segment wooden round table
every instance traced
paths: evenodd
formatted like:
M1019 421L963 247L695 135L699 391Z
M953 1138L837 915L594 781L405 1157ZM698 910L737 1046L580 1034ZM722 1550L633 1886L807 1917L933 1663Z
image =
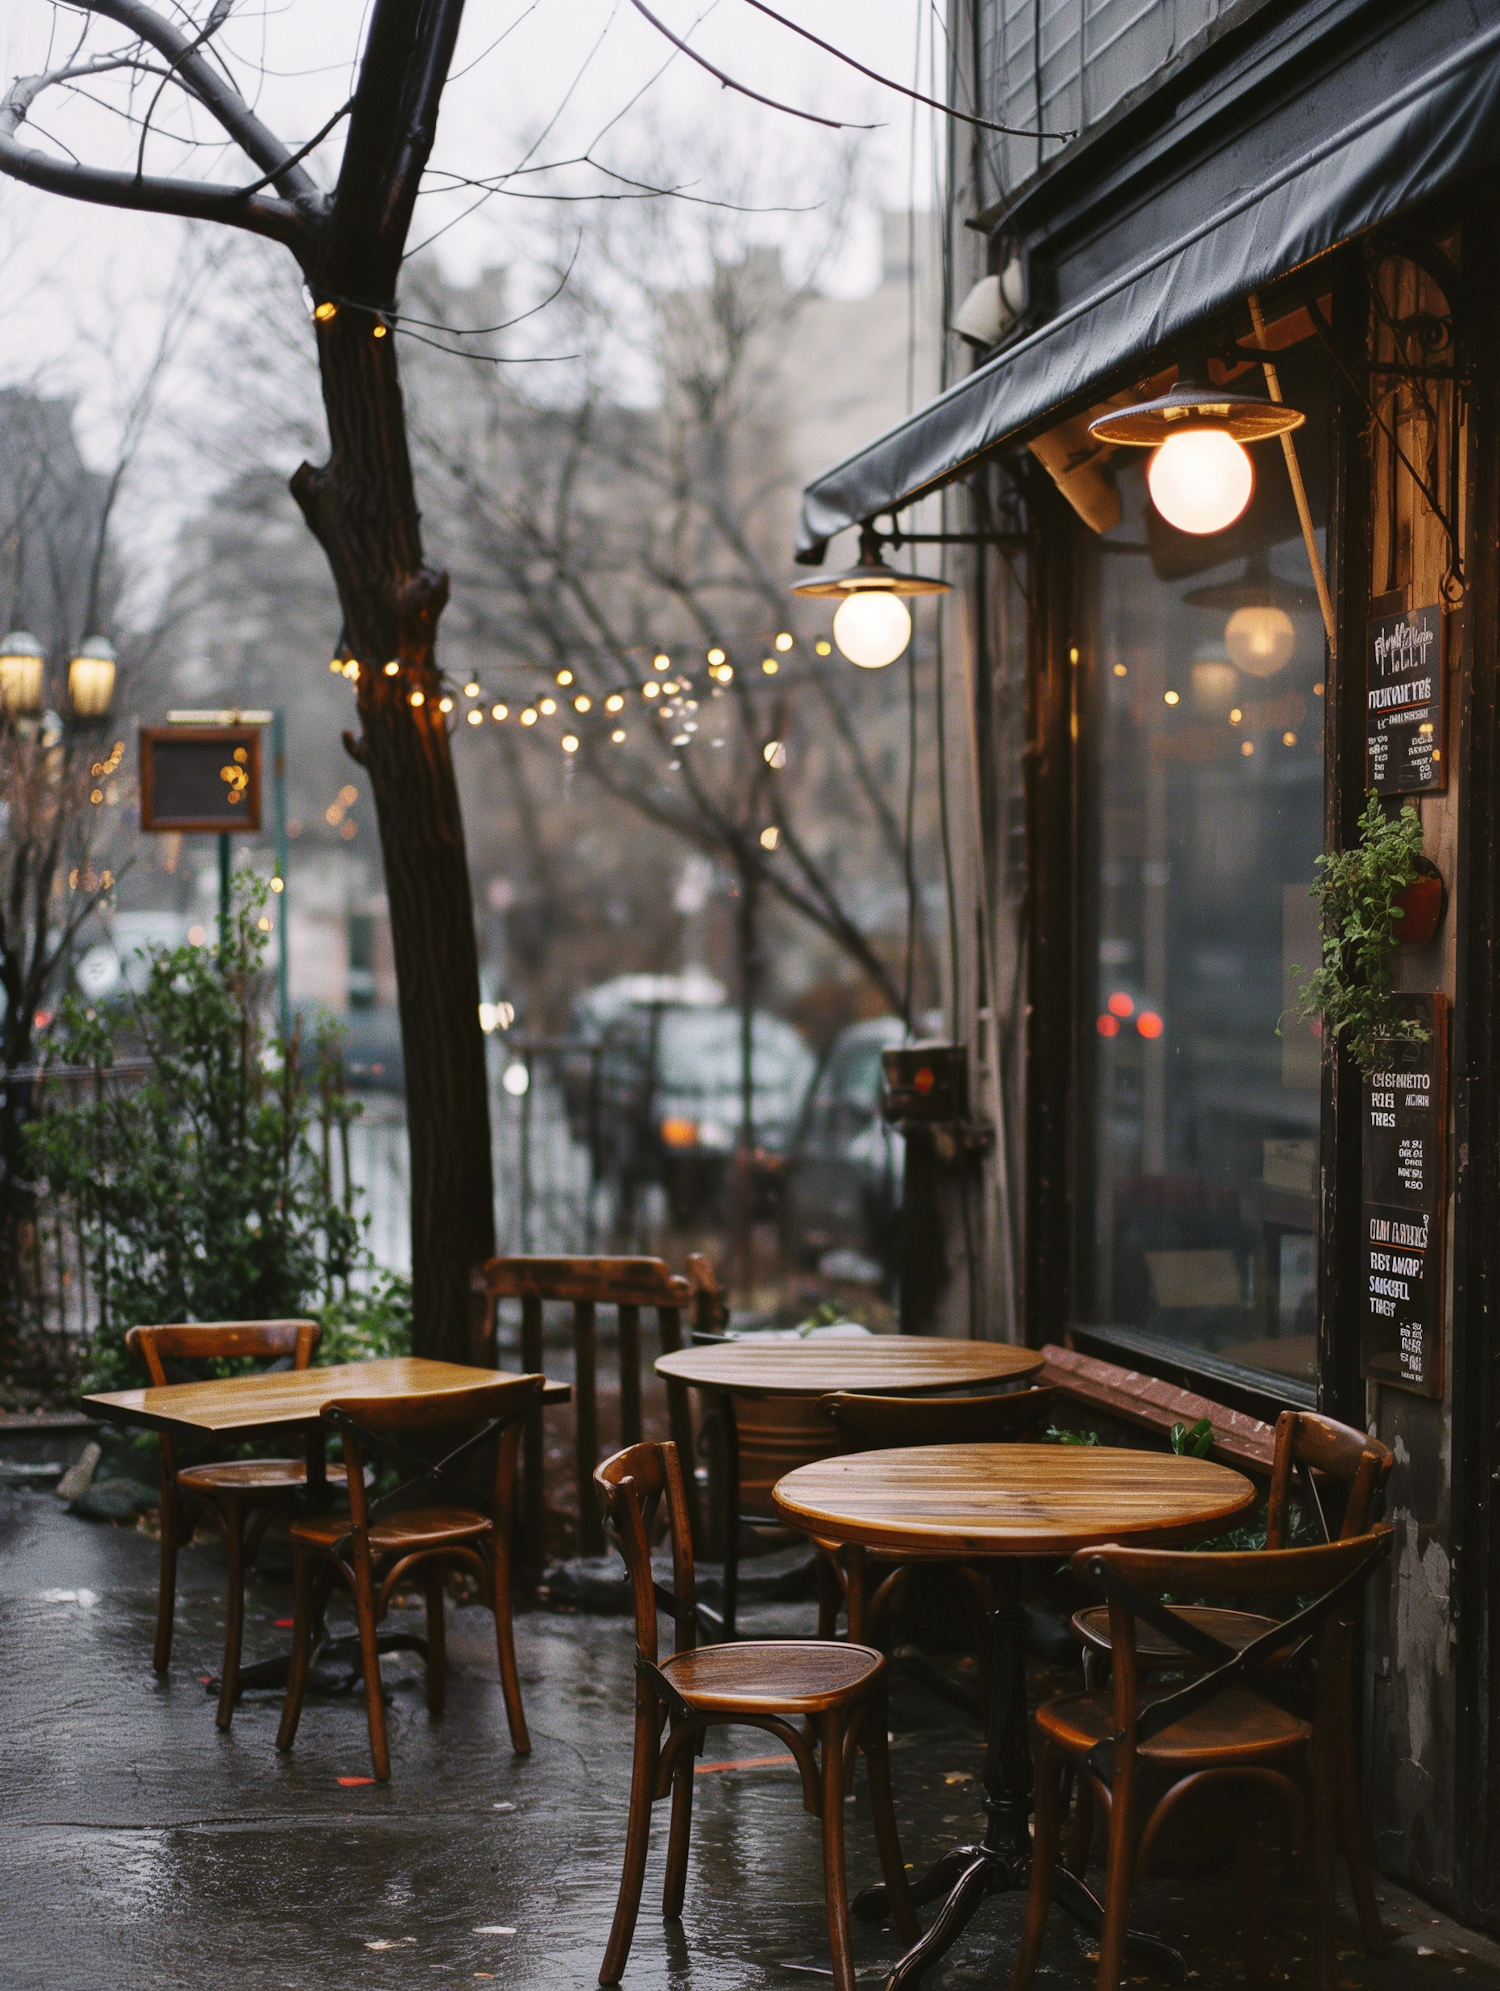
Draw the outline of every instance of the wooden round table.
M1027 1705L1020 1557L1065 1555L1092 1544L1120 1541L1161 1544L1200 1538L1231 1523L1257 1500L1255 1485L1240 1473L1204 1460L1121 1448L1008 1443L891 1449L823 1459L792 1471L774 1488L775 1507L787 1523L818 1537L922 1558L985 1561L996 1589L985 1782L988 1823L982 1841L946 1854L912 1890L918 1903L947 1896L930 1929L893 1969L884 1991L911 1985L944 1953L988 1894L1025 1885L1029 1876L1032 1772ZM1102 1911L1081 1881L1058 1869L1056 1900L1098 1928ZM1132 1951L1179 1958L1149 1938L1133 1937ZM869 1914L883 1914L882 1890L860 1898Z
M767 1337L703 1344L660 1356L654 1366L671 1390L691 1386L712 1394L719 1404L725 1451L721 1507L724 1538L724 1636L736 1635L739 1527L743 1513L778 1519L771 1491L786 1472L838 1449L833 1428L815 1408L820 1397L842 1390L894 1395L916 1395L1016 1383L1036 1373L1044 1360L1037 1351L1007 1344L917 1336L883 1335L787 1339Z

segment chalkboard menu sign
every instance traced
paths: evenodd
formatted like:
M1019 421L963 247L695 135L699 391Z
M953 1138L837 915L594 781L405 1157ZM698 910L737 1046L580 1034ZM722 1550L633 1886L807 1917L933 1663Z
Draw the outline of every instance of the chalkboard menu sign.
M1443 790L1447 786L1444 753L1444 689L1443 616L1440 607L1432 606L1372 620L1367 658L1367 788L1384 795Z
M1442 1393L1443 1297L1443 1251L1445 1212L1447 1002L1440 993L1403 998L1403 1006L1430 1031L1424 1043L1389 1041L1383 1063L1363 1084L1362 1255L1364 1292L1360 1368L1366 1378L1435 1398Z
M261 729L254 725L206 727L176 726L139 729L141 829L165 833L257 833L261 823Z

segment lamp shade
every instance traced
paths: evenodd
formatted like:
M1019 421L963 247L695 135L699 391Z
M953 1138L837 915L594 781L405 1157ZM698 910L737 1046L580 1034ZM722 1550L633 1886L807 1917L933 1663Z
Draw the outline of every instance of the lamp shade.
M1155 400L1105 413L1089 424L1089 435L1099 442L1156 448L1171 435L1190 429L1213 428L1239 442L1258 441L1293 430L1306 420L1304 412L1264 398L1240 393L1229 387L1214 387L1188 376Z
M847 595L833 617L833 638L842 654L855 665L867 669L885 668L904 652L912 636L912 619L904 601L896 594L881 590L865 590Z
M12 717L36 715L42 708L45 661L45 654L40 640L28 630L15 630L6 635L0 649L0 701Z
M1186 533L1202 536L1225 530L1244 513L1254 490L1254 472L1248 455L1237 440L1221 428L1196 428L1172 434L1154 454L1147 469L1147 483L1154 506L1167 523Z
M107 639L97 635L86 638L69 664L68 677L69 700L75 716L86 719L107 717L113 698L117 667L116 652Z

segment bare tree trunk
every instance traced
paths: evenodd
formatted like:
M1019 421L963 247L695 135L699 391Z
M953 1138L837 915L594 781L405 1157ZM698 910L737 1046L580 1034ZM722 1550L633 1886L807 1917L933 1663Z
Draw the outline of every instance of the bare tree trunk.
M359 664L358 705L363 737L345 743L369 773L378 815L398 979L411 1161L415 1352L439 1359L470 1360L469 1274L494 1251L493 1189L484 1047L478 1019L478 962L461 812L435 655L436 627L448 594L447 578L424 565L393 338L372 336L376 321L368 311L347 309L319 328L319 352L332 455L324 467L301 466L291 482L294 494L328 559L344 611L344 648Z

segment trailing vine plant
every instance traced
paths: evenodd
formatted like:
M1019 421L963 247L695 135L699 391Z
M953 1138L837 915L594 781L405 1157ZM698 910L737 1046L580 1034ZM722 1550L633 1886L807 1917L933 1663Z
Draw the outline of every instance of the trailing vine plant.
M1322 965L1310 973L1298 993L1296 1013L1300 1020L1319 1020L1325 1033L1342 1043L1366 1077L1382 1062L1381 1044L1390 1040L1421 1042L1431 1034L1422 1023L1403 1011L1391 974L1391 957L1403 912L1397 900L1419 875L1422 846L1421 820L1411 803L1404 804L1396 817L1388 819L1373 789L1359 824L1360 840L1348 849L1317 858L1318 880L1310 890L1320 906ZM1294 965L1292 975L1306 972Z

